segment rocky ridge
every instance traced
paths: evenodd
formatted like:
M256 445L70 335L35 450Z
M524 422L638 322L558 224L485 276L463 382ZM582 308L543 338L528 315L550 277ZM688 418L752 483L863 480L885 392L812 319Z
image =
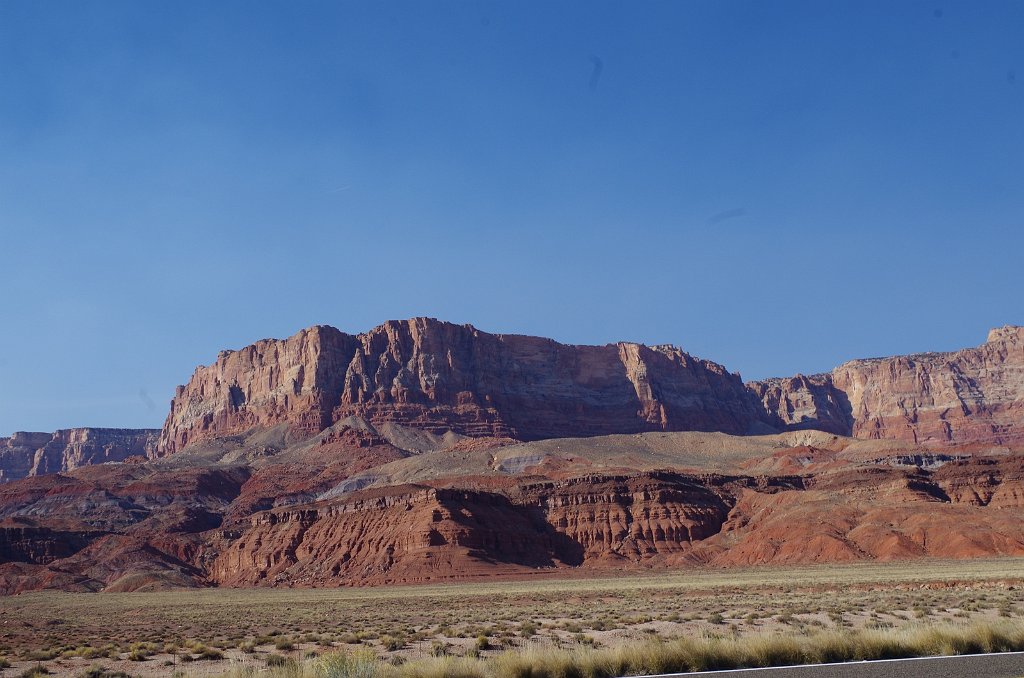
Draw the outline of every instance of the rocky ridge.
M15 432L12 436L0 439L0 483L28 477L69 471L87 465L111 462L122 462L131 458L145 459L155 456L160 430L142 429L75 428L61 430L51 433L27 432Z
M927 353L886 358L852 360L837 367L829 374L754 382L748 385L775 425L787 429L813 428L861 438L893 439L920 444L963 444L1006 445L1024 443L1024 327L1007 326L991 330L983 345L946 353Z
M362 335L349 335L325 326L312 327L284 340L263 340L238 351L222 352L214 364L198 368L189 383L178 388L160 438L159 451L166 455L211 438L287 422L292 440L306 438L349 416L359 416L375 425L393 423L439 433L449 432L476 437L507 437L522 440L649 431L699 430L743 434L761 430L763 417L737 375L710 361L697 359L674 347L622 343L604 346L571 346L536 337L488 334L469 326L420 318L386 323Z
M1019 456L1001 451L911 455L912 446L808 432L750 438L711 433L650 433L522 444L457 438L420 452L396 448L368 424L351 423L331 434L254 460L236 453L281 443L262 434L219 444L215 454L182 453L144 463L87 466L66 473L30 478L0 486L0 592L52 587L75 590L149 590L171 586L321 586L407 583L589 569L740 565L918 557L969 557L1024 554L1024 469ZM385 468L423 459L404 483L326 493L367 468ZM363 430L366 435L346 437L349 430Z
M654 431L719 431L735 435L809 429L863 438L889 438L925 444L1006 444L1024 440L1024 328L1008 326L991 331L985 345L960 351L848 361L827 374L757 381L746 384L719 364L694 357L675 347L621 343L603 346L575 346L535 337L490 334L468 326L420 318L390 322L361 335L348 335L326 325L306 329L285 340L264 340L237 351L223 351L212 365L198 368L189 383L178 388L158 444L160 454L171 454L207 439L285 423L293 440L307 438L350 416L358 416L375 425L391 423L437 433L530 440Z

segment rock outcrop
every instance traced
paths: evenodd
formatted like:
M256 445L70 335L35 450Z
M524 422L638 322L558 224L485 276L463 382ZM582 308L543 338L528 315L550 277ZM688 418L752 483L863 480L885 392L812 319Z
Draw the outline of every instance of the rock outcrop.
M178 388L160 438L160 453L170 453L215 437L286 423L294 440L310 436L347 417L358 416L376 426L392 423L439 433L448 431L476 437L510 437L522 440L649 431L699 430L743 434L760 428L764 417L737 376L713 362L697 359L676 348L623 343L604 346L571 346L536 337L488 334L467 326L421 318L389 322L356 337L324 326L312 327L284 340L263 340L238 351L222 352L214 364L198 368L188 384Z
M715 363L693 357L674 347L624 343L602 346L572 346L537 337L489 334L470 327L419 318L388 322L362 335L349 335L327 326L312 327L284 340L264 340L237 351L223 351L213 365L198 368L188 384L178 388L161 435L159 452L171 453L213 438L286 423L292 440L307 438L347 417L358 416L376 426L396 424L437 433L451 432L474 437L508 437L522 440L657 431L719 431L732 434L808 429L866 438L889 438L924 444L1006 444L1024 439L1024 327L994 329L983 346L962 351L848 361L828 374L766 380L743 385L737 376Z
M920 443L977 443L1005 445L1024 441L1024 327L1004 327L990 332L986 343L978 347L950 353L931 353L882 359L850 361L832 371L834 387L846 394L854 421L852 429L853 436L867 438L890 438Z
M583 567L587 569L798 564L933 557L948 558L1024 555L1022 464L1018 459L985 459L950 463L936 470L884 467L852 468L806 476L751 477L650 472L621 475L591 475L559 481L531 483L500 491L404 486L352 494L343 500L260 513L219 535L218 556L211 568L211 580L226 586L330 586L425 582Z
M729 520L712 541L717 554L709 561L714 565L738 566L927 558L969 558L1024 555L1024 504L1021 500L1024 464L1017 457L975 458L946 464L935 470L874 467L844 469L806 477L802 490L774 493L741 492Z
M606 560L635 563L657 555L673 555L687 551L695 544L717 533L726 520L734 500L724 487L726 479L718 476L693 476L662 472L619 476L592 475L556 482L525 486L518 495L522 506L540 506L539 514L555 530L579 550L578 563Z
M661 470L645 469L651 450L638 435L551 441L566 450L554 475L546 475L542 463L511 470L496 463L502 447L477 450L458 439L451 448L412 454L401 461L492 459L468 476L442 463L412 482L317 494L363 466L315 467L309 454L368 460L379 468L399 450L384 440L340 437L326 445L304 442L259 459L185 453L138 464L97 465L0 485L0 594L47 588L123 591L189 586L338 586L421 582L566 572L578 568L608 572L631 568L724 566L928 557L961 558L1024 554L1024 463L1017 454L957 448L942 454L908 454L909 446L815 435L831 447L822 450L798 444L803 433L767 437L759 453L714 472L687 469L701 454L661 454ZM693 448L706 436L713 445L730 444L722 434L654 434L662 444ZM754 462L783 457L808 461L783 468ZM588 460L588 448L602 450Z
M151 458L155 453L160 430L138 429L77 428L60 430L53 433L17 432L7 438L0 438L0 483L22 478L72 470L86 465L124 461L130 458Z
M752 485L751 480L660 472L623 475L594 475L553 482L530 483L504 492L418 486L404 486L354 493L342 500L298 508L280 509L256 514L245 523L220 535L225 541L212 568L212 578L221 585L241 586L373 584L408 583L581 566L602 567L633 564L688 553L698 544L718 533L728 517L733 499L729 484Z
M798 375L790 378L770 379L747 384L751 391L763 407L769 422L784 430L818 430L841 435L851 435L853 423L850 406L845 393L835 387L830 375Z
M889 438L917 444L959 444L1008 445L1024 443L1024 328L1008 326L992 330L983 346L947 353L927 353L887 358L852 360L836 368L829 374L754 382L748 385L770 417L770 423L783 428L814 428L861 438Z
M693 357L675 347L622 343L603 346L572 346L537 337L490 334L468 326L418 318L386 323L366 333L353 336L327 326L313 326L285 340L266 339L236 351L222 351L212 365L197 368L188 384L178 388L158 440L153 431L85 428L46 433L18 433L0 440L0 481L69 470L88 464L164 455L227 436L284 427L286 444L308 439L353 416L379 428L398 426L427 433L525 440L660 431L716 431L739 434L812 429L861 438L895 439L921 445L1009 445L1024 441L1024 328L1009 326L993 330L983 346L958 351L850 361L825 374L758 381L746 385L719 364Z

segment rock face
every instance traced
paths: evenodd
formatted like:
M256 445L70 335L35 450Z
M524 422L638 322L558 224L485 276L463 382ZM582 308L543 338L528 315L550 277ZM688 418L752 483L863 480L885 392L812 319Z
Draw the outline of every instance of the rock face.
M27 477L67 471L87 465L123 461L132 457L148 458L154 456L159 434L159 430L133 429L76 428L60 430L53 433L17 432L8 438L0 438L0 483Z
M440 433L448 431L471 436L513 437L522 440L649 431L700 430L743 434L760 427L763 416L738 377L713 362L697 359L676 348L623 343L604 346L571 346L540 338L486 333L470 327L421 318L387 323L356 337L329 327L312 327L284 340L264 340L235 352L222 352L214 364L197 369L189 383L178 388L160 438L160 453L171 453L211 438L287 422L294 439L305 438L347 417L359 416L376 426L393 423Z
M931 353L847 362L826 375L754 382L749 386L776 426L788 428L815 428L861 438L887 438L922 444L965 444L1008 445L1024 442L1024 328L1009 326L992 330L983 346L947 353Z
M1022 465L1019 459L980 459L948 464L936 470L884 467L849 469L819 475L763 477L679 474L664 472L583 476L566 480L527 484L500 492L406 486L356 493L341 501L263 512L219 536L218 555L210 570L210 580L225 586L323 586L412 583L581 567L599 570L606 568L796 564L931 557L965 558L1024 554Z
M835 369L832 376L835 387L845 393L849 401L854 422L852 432L854 436L868 438L892 438L916 442L977 443L1009 444L1024 441L1024 327L1004 327L990 332L986 343L979 347L950 353L934 353L875 360L852 361Z
M842 435L851 435L852 421L850 406L845 393L835 387L830 375L817 375L807 376L799 375L795 377L751 382L748 386L763 408L770 422L778 428L785 430L801 430L814 429Z
M611 476L593 475L561 481L527 484L504 492L407 486L354 494L344 500L311 506L258 513L235 532L224 532L227 544L212 567L212 579L225 586L374 584L407 583L579 566L610 567L685 554L720 531L734 502L730 486L751 484L749 479L689 475L661 472Z
M850 468L805 478L803 491L774 493L744 492L738 498L730 520L715 540L720 551L711 562L728 566L742 565L820 563L862 560L886 560L924 558L969 558L1024 555L1024 529L1022 523L1024 465L1018 456L995 458L973 458L946 464L935 470L908 468Z
M46 528L9 526L0 528L0 558L11 561L44 564L70 556L86 547L90 541L88 533L62 532Z
M283 425L289 442L307 439L354 415L376 426L399 425L432 433L526 440L654 431L719 431L732 434L809 429L864 438L887 438L928 445L968 444L1005 445L1024 441L1024 328L1009 326L993 330L983 346L959 351L850 361L827 374L767 380L747 384L718 364L693 357L674 347L624 343L602 346L572 346L537 337L489 334L468 326L421 318L389 322L361 335L349 335L328 326L314 326L284 340L265 339L237 351L223 351L212 365L198 368L189 383L178 388L159 438L150 430L81 428L48 433L18 433L0 440L0 481L69 470L88 464L170 454L213 439Z
M718 431L734 434L780 430L815 429L863 438L889 438L926 444L1006 444L1024 439L1024 327L994 329L983 346L962 351L849 361L828 374L767 380L743 386L738 377L716 363L695 358L676 348L625 343L603 346L570 346L542 338L484 333L471 327L419 318L388 322L362 335L349 335L327 326L312 327L284 340L263 340L238 351L222 352L214 364L198 368L188 384L178 388L160 438L159 452L171 453L212 438L285 423L293 440L305 439L349 416L359 416L377 426L393 423L437 433L449 431L475 437L508 437L522 440L657 431Z
M341 378L356 345L355 338L330 327L316 326L303 330L286 340L263 340L237 351L222 351L213 365L197 368L187 386L178 386L160 437L159 447L160 453L170 453L209 438L236 433L258 427L266 428L286 422L300 439L330 426L332 412L340 397Z
M627 476L585 476L564 481L527 486L521 491L520 500L525 506L541 506L540 513L549 525L578 549L577 564L603 560L635 562L658 555L672 555L687 552L694 544L719 532L732 506L733 499L725 487L726 479L716 476L692 476L669 473L646 473Z

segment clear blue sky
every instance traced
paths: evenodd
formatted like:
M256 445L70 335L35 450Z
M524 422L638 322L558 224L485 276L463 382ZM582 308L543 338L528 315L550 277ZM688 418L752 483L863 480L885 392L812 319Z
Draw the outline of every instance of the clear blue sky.
M572 343L671 342L751 378L826 370L848 358L978 345L990 326L1024 323L1024 3L1018 2L434 2L149 2L1 0L0 19L0 433L77 426L160 426L175 387L220 351L322 322L356 333L387 319L428 315L493 331L543 335Z

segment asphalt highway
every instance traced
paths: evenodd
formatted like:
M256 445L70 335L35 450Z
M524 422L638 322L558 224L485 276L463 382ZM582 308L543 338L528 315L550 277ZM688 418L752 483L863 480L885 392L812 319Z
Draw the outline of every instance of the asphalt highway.
M874 661L759 669L748 669L693 673L663 674L654 678L706 676L716 678L1024 678L1024 652L1005 653Z

